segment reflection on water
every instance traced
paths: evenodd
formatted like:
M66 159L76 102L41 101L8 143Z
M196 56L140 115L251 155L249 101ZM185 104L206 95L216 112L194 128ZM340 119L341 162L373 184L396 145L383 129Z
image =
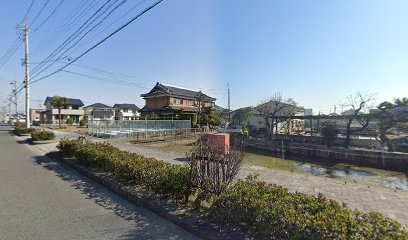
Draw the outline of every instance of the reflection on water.
M310 159L300 160L286 159L284 160L281 158L263 155L251 153L247 153L244 160L244 163L252 165L260 166L288 171L308 174L347 181L352 181L385 186L394 189L398 189L408 191L408 179L407 175L403 173L378 169L365 167L359 167L354 165L341 163L339 164L324 162L322 160L312 162Z

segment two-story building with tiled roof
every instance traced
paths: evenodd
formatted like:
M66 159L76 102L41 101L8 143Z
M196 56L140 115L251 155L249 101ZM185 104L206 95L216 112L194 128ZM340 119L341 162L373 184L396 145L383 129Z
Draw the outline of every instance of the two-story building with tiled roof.
M158 82L148 93L140 95L145 101L145 105L141 111L142 116L144 116L152 113L161 114L175 114L177 110L181 110L187 113L198 113L198 106L200 101L203 103L204 107L215 106L216 99L209 96L201 92L174 86Z
M115 110L114 108L109 106L102 103L95 103L84 107L85 115L88 119L95 120L115 120Z
M74 124L78 124L82 119L84 115L83 102L79 99L67 98L67 104L64 106L62 106L61 113L61 123L65 123L68 118L73 119ZM45 111L41 112L40 119L41 123L50 124L57 124L59 120L59 116L58 107L54 102L53 97L46 97L44 104L45 106Z
M116 104L112 107L115 109L115 119L118 120L136 120L139 118L140 114L139 110L141 109L134 104L122 103L124 104Z

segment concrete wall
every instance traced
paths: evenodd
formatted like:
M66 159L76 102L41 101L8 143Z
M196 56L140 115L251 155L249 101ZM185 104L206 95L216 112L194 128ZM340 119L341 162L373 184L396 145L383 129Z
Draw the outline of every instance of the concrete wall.
M283 147L285 154L298 156L302 156L312 159L325 159L332 161L353 164L361 166L378 168L383 169L408 172L408 153L386 152L372 150L356 149L347 149L334 147L332 148L327 148L326 146L284 142ZM282 142L276 141L268 141L249 139L245 139L245 144L247 148L273 152L277 153L282 151Z

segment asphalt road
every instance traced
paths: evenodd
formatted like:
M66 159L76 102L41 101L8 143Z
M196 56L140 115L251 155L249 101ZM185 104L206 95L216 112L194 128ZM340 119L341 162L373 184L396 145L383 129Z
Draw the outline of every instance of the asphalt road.
M145 209L136 207L127 201L110 192L102 186L83 176L71 168L47 158L26 143L18 141L9 131L10 127L0 125L0 239L198 239L188 232Z

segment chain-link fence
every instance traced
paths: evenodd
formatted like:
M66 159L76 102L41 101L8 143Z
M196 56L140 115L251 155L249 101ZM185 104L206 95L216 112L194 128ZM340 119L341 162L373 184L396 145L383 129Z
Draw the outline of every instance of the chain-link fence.
M126 137L134 135L140 133L147 133L164 132L179 129L191 129L191 120L138 120L122 121L100 120L88 120L88 134L99 137L111 138L112 137Z

